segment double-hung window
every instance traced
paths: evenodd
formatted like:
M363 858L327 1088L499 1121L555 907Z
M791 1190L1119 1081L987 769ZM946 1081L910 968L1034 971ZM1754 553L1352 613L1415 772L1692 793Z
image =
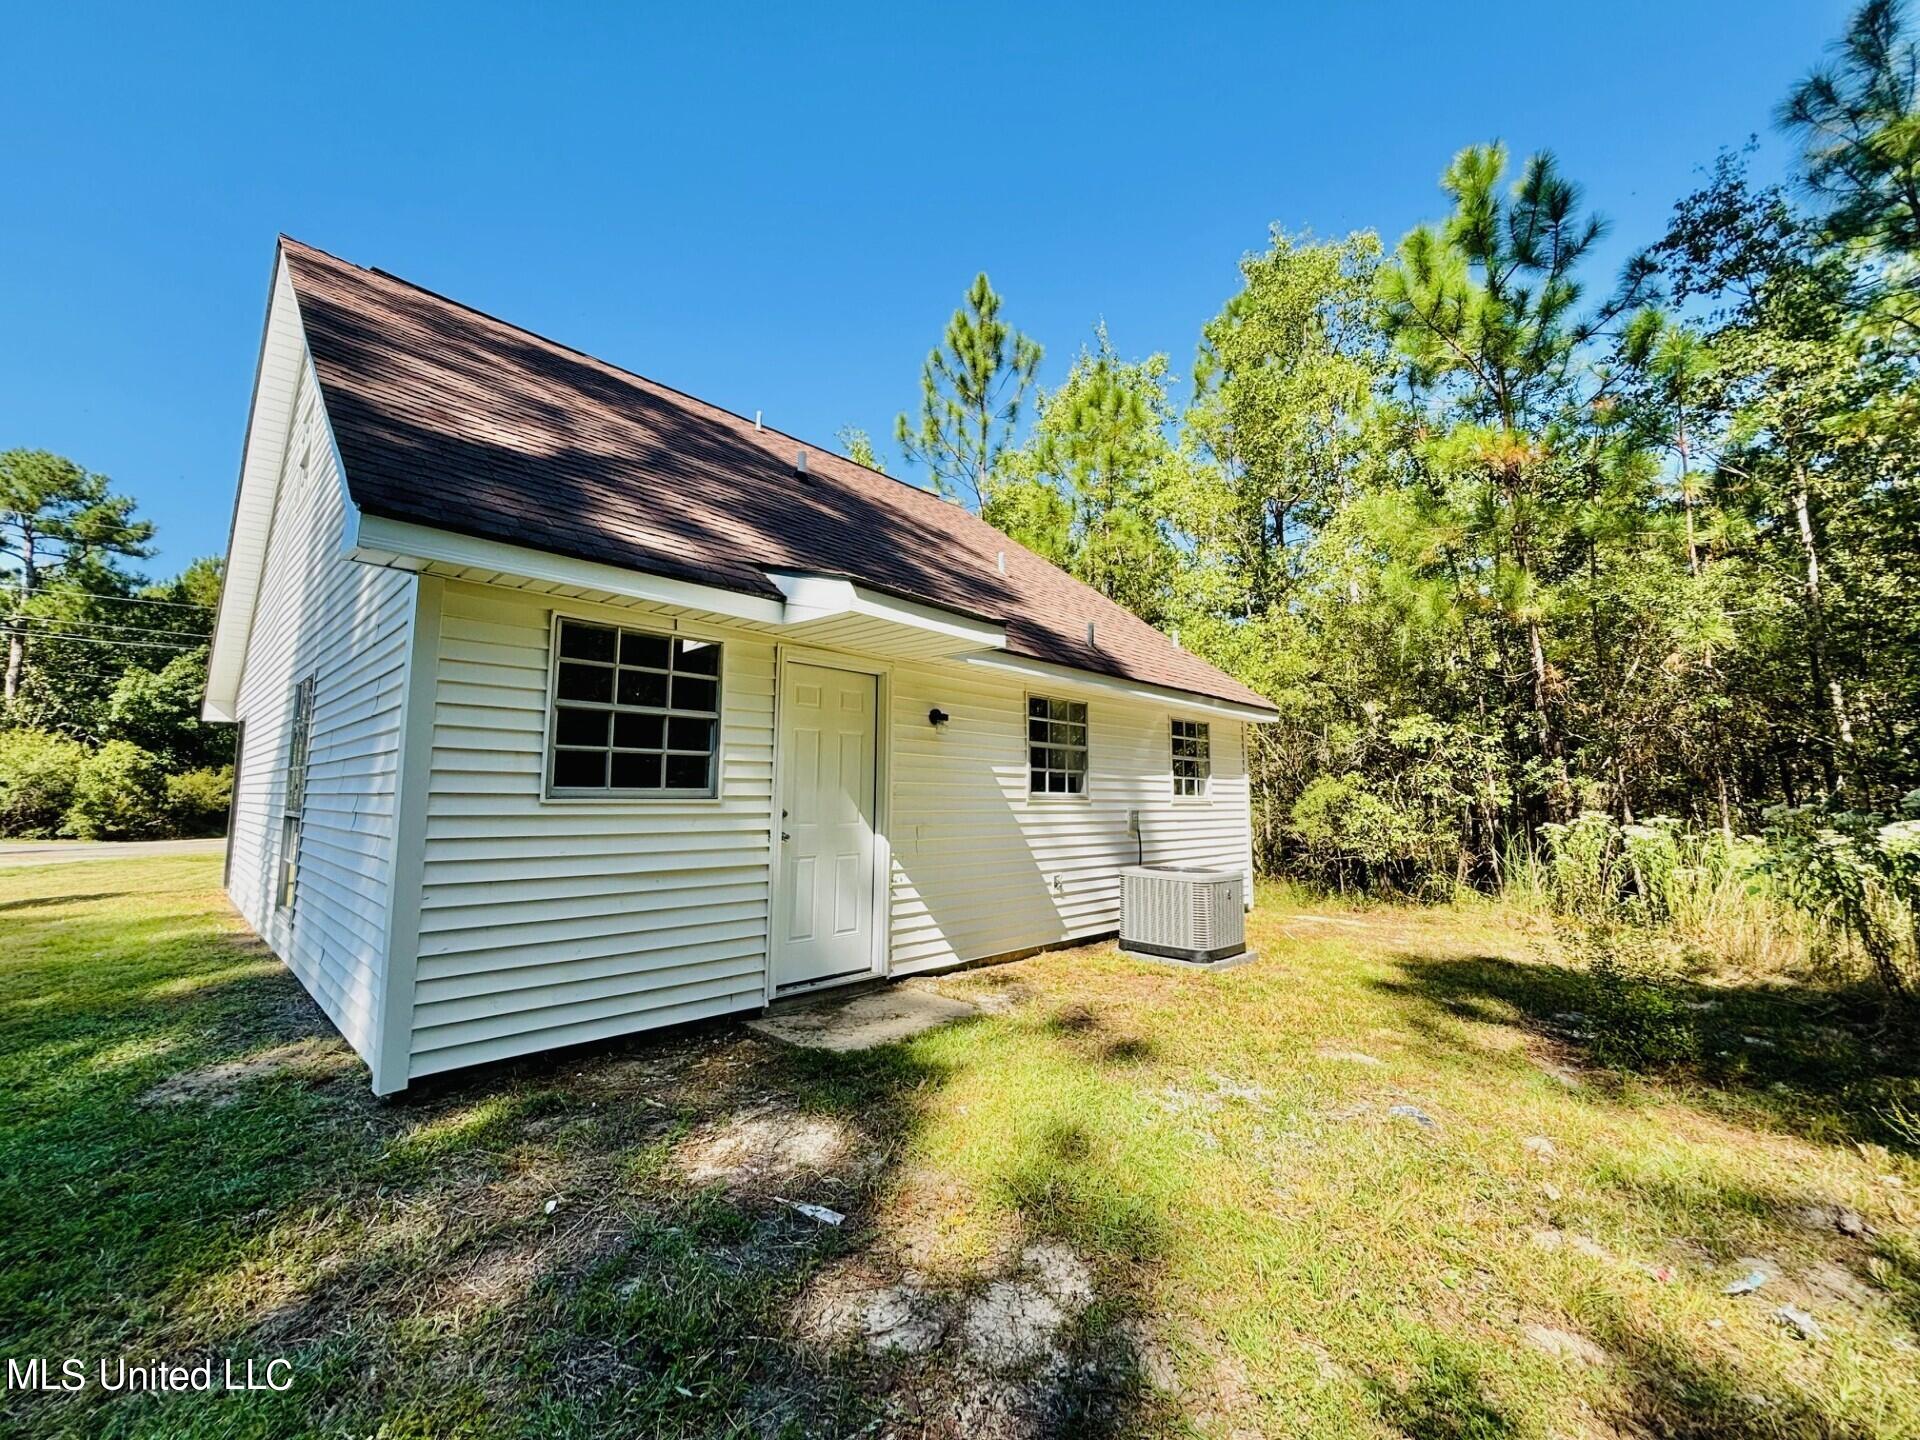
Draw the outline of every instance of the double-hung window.
M1208 723L1175 719L1171 723L1171 766L1173 793L1176 797L1202 797L1206 795L1210 776L1210 728Z
M1086 793L1088 750L1087 705L1083 702L1034 696L1028 700L1028 739L1031 794L1082 795Z
M548 794L558 797L639 796L711 796L714 792L720 701L721 647L718 643L562 618L557 624L548 764Z
M292 697L276 892L276 908L290 913L295 902L307 780L315 681L310 675L296 685Z

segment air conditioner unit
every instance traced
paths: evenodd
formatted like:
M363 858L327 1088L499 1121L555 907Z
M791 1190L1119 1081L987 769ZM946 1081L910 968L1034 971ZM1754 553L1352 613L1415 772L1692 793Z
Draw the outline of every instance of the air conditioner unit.
M1121 947L1146 954L1200 963L1219 961L1245 952L1244 875L1232 871L1166 866L1132 866L1122 870Z

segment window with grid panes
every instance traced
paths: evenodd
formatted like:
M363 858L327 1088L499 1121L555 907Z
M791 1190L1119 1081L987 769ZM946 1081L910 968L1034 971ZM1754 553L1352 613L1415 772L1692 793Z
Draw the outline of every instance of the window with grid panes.
M1083 795L1086 791L1088 748L1087 706L1084 702L1035 697L1028 700L1028 730L1031 794Z
M288 731L289 735L276 889L276 909L292 912L297 892L299 854L301 845L315 687L315 677L309 676L297 683L292 696Z
M1206 794L1210 771L1210 728L1207 722L1185 721L1176 719L1171 721L1171 743L1173 794L1180 797L1198 797Z
M548 766L548 791L554 796L639 795L710 795L715 793L721 646L713 642L563 619L558 622Z

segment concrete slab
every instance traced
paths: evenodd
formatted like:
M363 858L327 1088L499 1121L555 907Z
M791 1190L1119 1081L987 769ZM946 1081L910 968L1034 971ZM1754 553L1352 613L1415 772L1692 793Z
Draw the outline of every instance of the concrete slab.
M862 1050L892 1043L980 1012L971 1003L924 990L894 986L863 993L850 999L831 997L774 1009L767 1014L747 1022L748 1028L774 1039L800 1046L838 1052Z
M1259 958L1259 952L1251 948L1207 962L1190 961L1177 957L1162 956L1130 948L1122 944L1117 947L1120 953L1130 958L1149 961L1191 971L1219 971L1234 968L1254 962Z

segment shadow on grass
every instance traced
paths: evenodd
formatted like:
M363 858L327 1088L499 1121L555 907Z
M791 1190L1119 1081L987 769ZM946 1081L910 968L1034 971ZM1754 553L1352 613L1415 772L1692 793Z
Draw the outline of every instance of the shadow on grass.
M720 1022L428 1081L397 1104L376 1101L319 1012L285 971L237 968L263 953L211 914L132 915L105 895L74 917L36 922L11 957L0 992L0 1085L22 1100L0 1115L0 1346L7 1353L292 1359L297 1382L286 1395L0 1395L0 1428L19 1434L266 1436L354 1433L585 1436L612 1434L839 1436L881 1427L910 1393L932 1433L1096 1435L1135 1432L1152 1401L1114 1327L1141 1313L1145 1296L1126 1282L1160 1243L1149 1216L1113 1206L1116 1179L1073 1126L1056 1127L1008 1164L1000 1189L1029 1232L1070 1242L1095 1274L1093 1302L1061 1328L1045 1373L1000 1373L969 1364L954 1335L932 1354L908 1358L808 1340L792 1324L796 1300L826 1265L869 1257L891 1265L891 1237L875 1218L951 1069L905 1044L849 1056L788 1049ZM849 1137L849 1154L756 1175L689 1177L684 1147L772 1117L806 1137L809 1120ZM340 1053L341 1065L269 1070L193 1091L186 1103L153 1104L155 1088L214 1073L291 1040ZM828 1206L848 1217L837 1228L796 1213L788 1199Z
M1159 1057L1160 1047L1152 1037L1131 1031L1115 1033L1103 1017L1083 1004L1071 1004L1057 1011L1044 1022L1045 1032L1064 1042L1069 1053L1082 1060L1122 1066L1146 1063Z
M1368 1383L1383 1420L1411 1440L1503 1440L1525 1433L1489 1394L1480 1372L1464 1358L1444 1350L1435 1350L1425 1356L1414 1381L1401 1387L1380 1379Z
M1616 1358L1625 1389L1609 1401L1609 1419L1626 1434L1657 1437L1661 1440L1775 1440L1784 1436L1818 1437L1822 1440L1867 1440L1882 1433L1836 1417L1816 1401L1780 1384L1777 1377L1746 1373L1698 1350L1618 1317L1596 1328L1601 1340Z
M1920 1044L1913 1035L1887 1030L1885 1013L1870 996L1857 993L1808 994L1767 986L1704 985L1679 976L1637 979L1661 1014L1681 1027L1692 1060L1671 1064L1635 1064L1607 1034L1609 999L1601 982L1569 966L1491 956L1456 958L1404 952L1393 957L1400 974L1377 987L1427 1004L1459 1021L1518 1025L1578 1063L1597 1066L1596 1049L1611 1063L1597 1074L1634 1075L1704 1088L1753 1107L1776 1129L1827 1144L1867 1141L1911 1149L1911 1138L1886 1120L1890 1103L1920 1095ZM1458 1044L1458 1037L1432 1031L1435 1045Z
M120 899L126 892L100 892L77 894L40 896L0 902L0 913L13 913L54 907Z

